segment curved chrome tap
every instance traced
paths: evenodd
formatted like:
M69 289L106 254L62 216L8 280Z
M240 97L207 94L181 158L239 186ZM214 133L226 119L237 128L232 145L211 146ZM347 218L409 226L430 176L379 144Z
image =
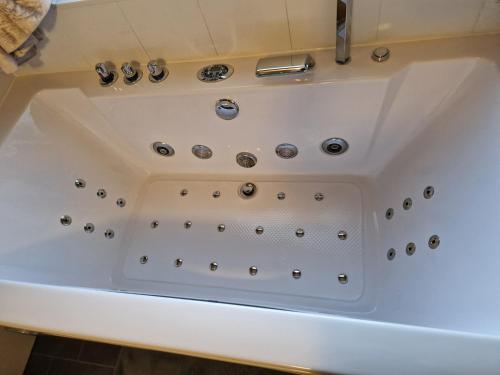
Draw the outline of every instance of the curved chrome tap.
M169 72L167 68L165 66L165 62L162 60L156 59L158 60L152 60L148 62L147 67L148 71L150 72L149 76L149 80L154 83L158 83L162 81L168 76Z

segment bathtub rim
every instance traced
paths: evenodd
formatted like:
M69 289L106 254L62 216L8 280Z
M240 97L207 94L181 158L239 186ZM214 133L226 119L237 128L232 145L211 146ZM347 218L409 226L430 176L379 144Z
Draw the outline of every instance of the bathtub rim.
M170 352L302 373L320 372L383 373L416 371L430 373L493 373L500 365L500 337L464 332L366 320L314 313L303 313L235 305L139 295L81 288L52 286L0 280L0 325L59 335ZM170 321L178 322L181 317L184 324L164 324ZM218 329L219 323L224 324L224 329ZM290 336L302 339L290 340Z

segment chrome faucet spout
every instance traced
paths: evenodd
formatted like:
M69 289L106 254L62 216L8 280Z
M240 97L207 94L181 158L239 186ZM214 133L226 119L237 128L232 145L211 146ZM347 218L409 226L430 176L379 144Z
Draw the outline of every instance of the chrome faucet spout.
M337 0L337 8L336 31L336 62L339 64L347 64L350 60L351 31L352 17L352 12L353 0Z

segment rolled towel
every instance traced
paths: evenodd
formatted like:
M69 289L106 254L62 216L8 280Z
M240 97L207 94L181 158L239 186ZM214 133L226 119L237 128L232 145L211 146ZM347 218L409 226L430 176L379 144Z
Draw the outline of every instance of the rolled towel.
M51 1L49 0L0 0L0 68L7 73L11 73L17 70L18 65L28 60L36 54L36 46L43 36L42 32L36 32L37 28L49 10Z

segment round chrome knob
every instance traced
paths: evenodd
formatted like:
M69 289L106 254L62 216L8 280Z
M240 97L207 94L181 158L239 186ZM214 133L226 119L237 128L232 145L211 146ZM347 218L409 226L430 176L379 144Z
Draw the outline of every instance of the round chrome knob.
M384 47L378 47L374 49L372 53L372 60L376 61L377 62L383 62L389 59L390 55L390 51L388 48Z

